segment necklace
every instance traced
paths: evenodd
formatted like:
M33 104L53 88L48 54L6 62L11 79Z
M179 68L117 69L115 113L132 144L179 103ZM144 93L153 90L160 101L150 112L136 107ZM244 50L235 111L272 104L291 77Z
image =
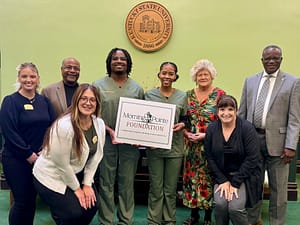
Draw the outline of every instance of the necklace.
M92 124L90 128L88 130L84 130L83 132L86 140L89 146L90 152L89 156L94 155L97 150L97 147L98 139L96 131L94 125Z
M30 104L33 104L34 103L36 99L35 100L36 94L37 93L30 93L23 91L23 89L21 89L20 91L19 89L19 94L21 95L28 100Z
M35 97L31 99L29 99L29 101L32 105L35 101L36 100Z

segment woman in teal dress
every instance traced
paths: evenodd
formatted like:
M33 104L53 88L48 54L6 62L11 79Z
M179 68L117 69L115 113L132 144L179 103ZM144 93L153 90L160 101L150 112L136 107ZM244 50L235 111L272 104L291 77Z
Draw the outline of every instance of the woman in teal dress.
M209 124L217 119L216 112L216 106L219 98L226 93L222 89L213 86L213 81L216 76L216 69L210 61L206 59L202 59L195 64L191 70L191 74L192 80L196 83L196 87L187 92L188 98L188 103L187 116L189 127L186 128L184 132L185 140L184 146L185 152L183 172L183 204L191 209L191 214L189 218L184 221L184 225L192 225L197 223L200 217L199 212L200 208L205 210L204 225L211 225L211 217L213 197L213 180L207 166L207 161L204 154L204 141L206 129Z

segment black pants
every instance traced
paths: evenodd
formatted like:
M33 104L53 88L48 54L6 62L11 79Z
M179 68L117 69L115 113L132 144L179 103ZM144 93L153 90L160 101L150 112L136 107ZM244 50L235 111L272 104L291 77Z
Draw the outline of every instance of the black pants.
M98 194L94 185L93 186L94 191L97 199L95 206L86 210L81 206L78 199L74 193L74 191L67 187L66 192L62 194L55 192L49 189L43 185L35 178L33 178L35 187L40 196L45 203L49 206L51 213L52 217L55 221L57 225L75 225L73 224L87 225L91 222L98 209L98 204L99 200L98 198Z
M6 180L13 194L14 201L9 213L9 225L33 225L34 216L36 207L36 191L33 184L32 165L28 163L25 159L14 158L14 157L3 154L2 157L3 170L5 175Z

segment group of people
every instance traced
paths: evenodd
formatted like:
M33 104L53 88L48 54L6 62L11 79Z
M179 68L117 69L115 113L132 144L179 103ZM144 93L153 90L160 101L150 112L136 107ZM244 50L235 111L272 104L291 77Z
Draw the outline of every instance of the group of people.
M173 83L179 79L177 64L173 62L162 62L157 77L160 82L160 86L144 92L143 88L131 78L132 60L127 50L120 48L115 48L110 51L106 60L107 75L91 84L79 84L80 64L76 58L67 58L63 60L61 68L62 80L45 88L38 94L39 81L40 77L36 66L31 63L23 63L17 69L17 91L3 99L0 114L0 123L5 140L4 150L2 154L3 171L15 199L9 214L9 225L33 225L37 193L49 207L53 219L58 225L79 224L90 224L97 211L99 224L115 224L115 211L117 211L117 224L134 224L134 180L140 155L138 146L116 142L115 128L120 97L125 97L172 104L176 105L172 144L170 149L147 147L146 151L149 174L149 185L147 220L149 224L176 224L176 193L179 175L183 171L183 205L191 209L190 216L184 221L184 225L193 225L198 223L200 219L199 210L205 210L204 225L212 225L212 211L214 211L216 225L228 225L230 221L235 225L261 225L262 221L260 217L264 177L264 171L267 170L270 189L269 216L270 225L285 225L289 164L295 155L299 136L300 124L300 83L299 79L280 70L282 59L282 49L272 44L263 49L261 61L265 70L256 75L246 78L239 107L235 98L213 84L217 72L212 62L206 59L199 60L191 69L191 78L197 87L185 92L173 87Z

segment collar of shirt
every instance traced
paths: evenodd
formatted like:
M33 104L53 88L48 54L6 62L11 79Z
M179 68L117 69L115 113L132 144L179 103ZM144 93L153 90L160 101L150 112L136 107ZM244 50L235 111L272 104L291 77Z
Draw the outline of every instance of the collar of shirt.
M270 76L276 78L278 74L279 70L279 69L272 74L265 73L267 72L264 70L262 78L263 77L264 78L268 76Z
M262 126L261 128L265 129L267 113L268 112L268 108L270 101L273 88L274 88L275 82L276 79L270 79L270 85L266 99L263 112L262 119ZM261 90L263 83L268 76L271 76L271 78L276 78L279 70L278 70L272 74L268 74L264 71L259 88L259 92Z

